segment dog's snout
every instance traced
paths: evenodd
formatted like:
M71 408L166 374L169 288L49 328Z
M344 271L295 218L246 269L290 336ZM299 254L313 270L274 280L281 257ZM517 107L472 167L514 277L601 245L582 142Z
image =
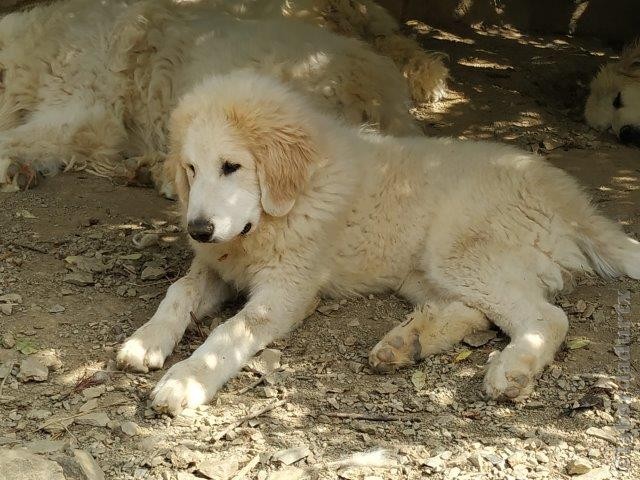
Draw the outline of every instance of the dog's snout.
M214 224L207 220L203 219L196 219L196 220L189 222L187 230L190 236L195 240L199 242L208 242L211 240L214 230Z
M619 133L619 138L621 143L626 144L630 144L635 145L640 147L640 127L632 125L625 125L620 128Z

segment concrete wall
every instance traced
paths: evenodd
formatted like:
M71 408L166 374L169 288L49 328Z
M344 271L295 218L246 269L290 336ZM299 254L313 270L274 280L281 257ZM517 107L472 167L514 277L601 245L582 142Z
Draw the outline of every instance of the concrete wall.
M434 26L444 28L456 23L470 24L481 22L492 24L510 24L524 32L535 33L557 33L599 37L603 42L618 46L640 36L640 0L377 0L401 20L417 19Z

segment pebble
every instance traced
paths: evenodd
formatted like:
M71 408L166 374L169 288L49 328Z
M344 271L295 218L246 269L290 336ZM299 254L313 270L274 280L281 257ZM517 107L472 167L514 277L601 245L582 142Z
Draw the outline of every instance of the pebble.
M463 338L463 342L472 347L479 347L484 345L496 337L498 332L494 330L487 330L485 331L479 331L468 335Z
M166 272L164 268L160 267L148 266L142 271L141 275L141 279L146 281L147 280L156 280L164 278L166 276Z
M220 458L214 457L210 457L197 461L196 466L198 472L208 478L214 480L228 480L239 470L239 464L238 460L234 458L221 460Z
M248 367L258 372L262 375L266 375L271 373L280 368L282 352L279 350L270 348L266 348L256 356L249 362Z
M572 480L609 480L613 478L609 467L605 466L606 467L600 467L592 470L587 473L573 477Z
M94 426L99 427L105 427L110 421L110 419L106 412L96 412L83 415L75 418L75 423L82 425Z
M566 470L569 475L581 475L587 473L592 470L592 466L590 462L586 459L582 458L577 458L568 463Z
M48 312L53 314L60 313L64 312L66 309L64 306L57 304L49 308Z
M39 454L47 454L59 452L65 449L68 443L64 441L60 440L51 440L43 439L41 440L35 440L25 445L25 448L34 453Z
M507 457L507 462L512 468L518 465L524 464L527 460L527 455L523 452L516 452Z
M2 335L0 342L1 346L6 349L10 349L14 347L16 343L15 339L12 333L8 332L7 332Z
M291 465L296 462L310 455L311 452L307 446L300 446L298 447L281 450L277 452L272 455L271 460L275 462L281 462L285 465Z
M139 427L135 422L129 421L125 421L120 424L120 428L123 432L124 433L129 436L134 436L138 434L139 432Z
M97 385L99 386L91 387L87 388L83 390L82 394L84 398L88 400L90 399L97 398L104 394L106 391L106 386L104 385Z
M78 286L86 286L93 285L95 282L92 274L85 272L73 272L64 276L63 281L70 284Z
M21 382L26 382L31 381L42 382L48 380L49 370L38 358L32 356L28 356L20 362L20 368L17 377Z
M93 457L87 451L77 449L73 451L74 457L78 465L84 474L87 480L104 480L105 476L103 472Z

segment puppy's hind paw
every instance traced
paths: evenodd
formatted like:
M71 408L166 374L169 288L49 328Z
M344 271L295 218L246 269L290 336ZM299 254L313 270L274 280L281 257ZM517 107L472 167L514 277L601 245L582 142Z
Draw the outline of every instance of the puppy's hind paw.
M517 402L524 400L533 391L534 381L530 374L525 369L517 369L510 365L505 365L498 354L490 363L487 370L484 381L484 387L487 394L492 398L497 400L502 399Z
M35 170L32 166L16 162L8 158L0 158L0 192L10 193L28 189L37 186L41 179L41 174Z

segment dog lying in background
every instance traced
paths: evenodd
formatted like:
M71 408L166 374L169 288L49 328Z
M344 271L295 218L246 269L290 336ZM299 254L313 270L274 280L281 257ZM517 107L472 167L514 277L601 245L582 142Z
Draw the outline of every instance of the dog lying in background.
M552 361L567 332L568 318L549 298L565 287L572 272L596 272L603 276L627 275L640 279L640 244L624 235L620 227L596 212L573 178L536 157L497 143L424 138L394 138L363 132L319 111L304 97L275 80L249 71L212 77L183 98L171 116L169 166L174 170L185 222L195 254L189 273L171 286L154 316L124 343L117 358L120 365L138 371L161 368L190 322L191 312L199 317L213 313L222 303L240 291L249 294L247 303L237 314L216 328L191 357L172 366L152 391L154 407L173 413L204 403L260 349L289 332L313 310L317 296L341 296L394 290L417 306L406 322L392 329L371 351L369 362L376 371L388 371L450 348L468 334L495 324L509 335L511 344L491 359L484 381L486 392L493 398L523 399L531 390L536 376Z
M322 28L325 13L347 30L353 17L344 9L329 8L333 5L373 5L371 1L306 0L305 5L317 12L305 22L296 19L306 10L298 9L296 15L275 14L277 1L260 2L261 8L271 7L271 13L257 9L258 2L230 0L176 3L169 0L119 1L66 0L7 15L0 20L0 191L15 191L32 185L40 174L52 174L63 169L81 169L100 175L126 178L132 182L148 183L151 179L166 196L173 196L172 182L164 182L162 165L166 149L166 121L178 97L209 75L249 67L279 77L308 96L316 106L339 114L353 124L367 124L396 135L420 131L407 110L411 102L406 80L390 58L378 54L359 40L342 37ZM441 61L420 50L416 43L405 43L402 52L408 62L404 73L420 70L410 65L423 65L427 74L446 76L446 70L425 67ZM399 37L391 32L393 20L383 10L370 8L371 15L361 15L388 33L389 41L397 43ZM422 86L435 84L434 96L444 78L424 78ZM359 23L348 33L366 33ZM377 45L385 44L383 36L374 38ZM415 96L429 96L416 90ZM243 2L248 8L238 9Z
M640 39L624 50L619 61L603 66L591 83L590 92L585 109L585 117L589 125L597 129L605 131L611 129L622 143L634 145L640 147Z
M232 13L247 18L263 18L284 16L327 28L340 34L366 40L380 53L393 59L408 81L412 97L417 103L438 101L446 94L446 83L449 73L443 62L444 53L428 52L421 49L416 41L399 33L400 25L383 7L371 0L218 0Z

